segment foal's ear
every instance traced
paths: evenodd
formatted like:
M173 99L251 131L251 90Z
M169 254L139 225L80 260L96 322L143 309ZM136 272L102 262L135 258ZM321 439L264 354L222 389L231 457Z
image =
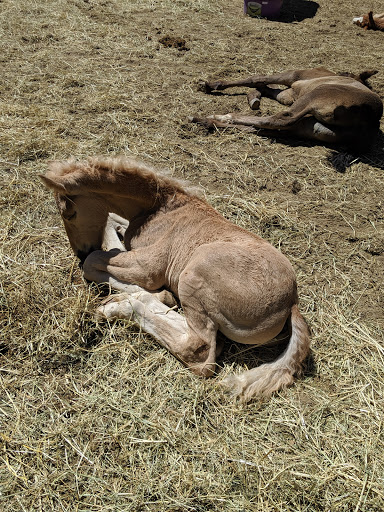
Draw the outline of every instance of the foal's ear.
M55 191L64 193L66 190L65 186L57 180L55 180L51 178L49 178L45 175L39 175L40 179L42 180L46 187L55 190Z

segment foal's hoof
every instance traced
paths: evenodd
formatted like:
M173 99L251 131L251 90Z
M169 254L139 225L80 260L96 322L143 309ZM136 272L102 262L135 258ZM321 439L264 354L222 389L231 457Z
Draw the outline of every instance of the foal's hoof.
M130 316L133 312L129 299L129 294L125 293L118 293L120 294L111 295L102 301L101 305L96 309L95 314L95 320L98 321L115 318L126 318Z
M197 90L200 92L208 93L208 95L211 91L211 90L208 85L208 82L203 81L199 81L198 84Z
M175 298L172 293L165 289L155 294L156 298L162 303L166 305L167 307L172 308L176 307L177 306L177 302Z
M217 81L215 82L204 82L204 89L202 90L208 94L209 94L214 91L221 90L222 88L222 83L221 81Z
M248 100L249 104L249 105L252 110L258 110L260 107L260 98L251 98Z
M189 116L188 119L189 122L195 123L205 127L208 129L210 129L214 128L215 125L213 119L209 118L204 118L192 116Z
M194 366L190 366L190 370L196 375L200 377L209 378L214 376L216 372L216 363L208 363L206 364L202 364Z

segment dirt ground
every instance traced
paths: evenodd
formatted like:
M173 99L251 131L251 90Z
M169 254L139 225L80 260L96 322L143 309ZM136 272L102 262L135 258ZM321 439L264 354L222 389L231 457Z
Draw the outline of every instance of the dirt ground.
M383 7L372 1L285 0L279 21L244 17L241 1L205 0L40 0L4 0L0 2L1 33L0 120L1 231L0 452L0 509L16 511L328 511L384 511L383 375L384 171L384 137L381 132L369 151L359 155L299 140L268 138L229 129L212 133L187 122L188 115L248 111L244 90L238 89L210 96L198 89L200 79L241 78L259 71L267 74L293 68L324 66L337 72L379 69L369 84L384 99L384 33L365 31L353 25L351 17ZM203 187L207 200L233 222L265 237L287 255L297 271L301 309L312 329L312 354L304 376L295 386L265 401L246 405L236 402L219 387L220 377L275 357L278 349L253 350L229 342L220 362L219 377L204 381L193 376L148 336L120 322L96 325L92 313L99 301L97 289L83 282L51 195L38 180L51 159L121 154L138 158ZM263 99L261 113L273 113L282 107Z

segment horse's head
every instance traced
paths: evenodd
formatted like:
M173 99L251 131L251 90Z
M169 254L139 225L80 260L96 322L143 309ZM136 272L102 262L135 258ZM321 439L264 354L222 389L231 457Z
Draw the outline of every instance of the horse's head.
M75 254L83 263L86 257L93 251L101 248L104 230L108 216L108 212L102 201L98 201L95 197L91 197L84 195L65 195L55 192L56 203L63 220L66 231L72 248Z
M100 194L73 186L73 180L70 180L68 176L56 175L51 170L46 175L40 177L46 186L54 191L55 199L67 233L70 244L76 256L80 258L81 262L93 251L101 248L104 231L108 215L107 205Z

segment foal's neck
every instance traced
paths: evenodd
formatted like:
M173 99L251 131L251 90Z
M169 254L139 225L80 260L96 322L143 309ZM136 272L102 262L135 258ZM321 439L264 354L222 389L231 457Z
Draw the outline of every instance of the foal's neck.
M103 195L108 205L109 210L129 220L138 215L147 212L153 211L168 204L176 199L176 197L184 196L183 190L175 184L173 180L164 176L132 167L133 168L125 168L119 172L115 172L104 177L102 185L98 191Z

